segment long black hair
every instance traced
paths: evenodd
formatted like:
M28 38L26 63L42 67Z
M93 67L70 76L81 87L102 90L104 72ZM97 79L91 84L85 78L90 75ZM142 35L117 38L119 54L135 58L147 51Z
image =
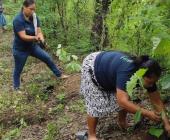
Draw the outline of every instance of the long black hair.
M153 76L154 75L158 77L160 77L162 70L162 69L158 62L152 58L151 58L147 55L141 55L143 56L136 57L132 57L133 61L134 59L134 64L139 68L137 69L142 68L147 68L147 70L144 76L149 77Z

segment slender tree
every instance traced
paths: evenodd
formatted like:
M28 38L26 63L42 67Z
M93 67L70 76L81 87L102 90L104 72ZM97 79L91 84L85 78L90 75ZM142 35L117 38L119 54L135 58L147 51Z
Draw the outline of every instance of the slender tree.
M104 47L108 46L109 44L108 35L108 31L107 27L105 23L105 19L109 9L109 5L110 5L112 0L96 0L95 13L93 20L92 30L91 37L91 42L93 46L94 46L96 50L100 50Z
M67 32L68 28L66 18L66 5L67 5L65 0L61 1L56 1L57 8L59 16L60 16L60 20L63 31L64 36L64 40L63 44L66 45L68 44L67 39L68 41L67 37L68 39L67 35Z

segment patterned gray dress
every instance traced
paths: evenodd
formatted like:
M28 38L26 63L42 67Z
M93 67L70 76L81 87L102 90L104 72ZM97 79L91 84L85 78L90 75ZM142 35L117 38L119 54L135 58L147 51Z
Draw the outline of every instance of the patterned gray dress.
M103 117L110 114L111 112L116 111L116 112L120 110L122 110L121 109L118 104L115 95L115 93L103 90L92 81L92 76L96 79L94 80L97 81L94 74L94 64L96 56L101 52L96 52L89 55L84 59L81 72L82 72L81 79L80 93L84 96L85 101L87 109L87 112L90 116L95 117ZM92 70L92 74L90 72L89 73L90 68ZM108 94L109 96L109 97L107 96Z

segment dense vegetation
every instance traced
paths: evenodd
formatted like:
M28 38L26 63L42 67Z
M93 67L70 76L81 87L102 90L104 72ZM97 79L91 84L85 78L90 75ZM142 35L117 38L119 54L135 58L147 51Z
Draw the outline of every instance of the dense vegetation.
M104 0L37 0L37 14L40 18L43 31L49 47L49 51L62 61L62 65L67 68L73 73L80 69L78 58L77 56L84 56L88 53L99 50L117 50L129 52L136 55L146 54L156 58L160 62L164 69L163 76L159 83L162 93L166 93L167 93L170 87L170 55L169 57L170 49L170 0ZM41 116L51 113L57 114L60 117L64 117L58 113L63 111L66 105L66 100L65 102L66 94L62 88L56 90L60 94L55 96L58 104L53 108L51 108L51 112L45 111L48 106L45 108L46 102L49 98L48 95L41 94L45 87L55 84L59 86L63 84L57 81L55 82L45 75L50 75L49 72L42 71L39 75L31 79L33 81L25 82L23 91L24 95L11 95L9 96L6 94L12 91L5 86L11 86L11 70L7 69L9 64L5 59L0 62L0 74L3 73L3 75L0 79L0 88L3 89L2 93L5 93L0 96L0 115L2 115L0 131L0 137L11 139L18 136L21 129L26 126L25 122L33 118L28 118L29 112L37 112L33 117L37 119L36 122L43 118ZM12 21L14 17L19 11L22 5L22 0L4 0L5 13L8 23L8 30L12 33ZM43 139L47 140L59 135L54 130L60 128L51 122L49 122L47 126L47 132ZM70 108L74 111L84 111L82 100L80 99ZM1 53L10 52L11 43L7 42L2 43ZM11 116L11 122L2 123L4 115L3 114L11 112L16 115ZM33 68L36 61L31 59L28 64L25 71L29 71L31 65ZM78 103L82 107L78 110L74 109ZM67 117L61 126L66 124L69 120ZM12 126L18 124L17 128ZM28 102L28 98L32 101ZM58 48L59 45L63 48ZM165 98L164 94L161 96ZM11 131L7 129L9 127Z

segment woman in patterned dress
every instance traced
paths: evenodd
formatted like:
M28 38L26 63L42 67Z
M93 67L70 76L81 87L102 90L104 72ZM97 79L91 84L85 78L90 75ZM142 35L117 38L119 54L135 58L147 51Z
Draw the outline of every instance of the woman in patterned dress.
M96 133L96 127L98 122L98 118L109 114L114 111L118 112L118 123L120 127L125 128L129 126L126 120L126 116L127 112L134 114L140 109L143 116L148 118L154 121L161 121L160 112L164 111L164 106L160 98L160 95L157 89L156 83L161 75L161 68L157 62L147 56L133 57L121 52L115 51L106 51L102 52L96 52L89 55L84 59L82 67L81 83L80 92L84 97L86 105L87 110L87 114L88 134L89 135L88 140L97 140ZM143 77L143 85L146 89L148 93L151 103L155 106L155 111L150 111L139 106L131 101L127 93L126 89L126 85L127 81L129 81L131 76L140 68L146 68L147 70ZM165 130L170 134L170 125L166 114L162 119L164 126Z

